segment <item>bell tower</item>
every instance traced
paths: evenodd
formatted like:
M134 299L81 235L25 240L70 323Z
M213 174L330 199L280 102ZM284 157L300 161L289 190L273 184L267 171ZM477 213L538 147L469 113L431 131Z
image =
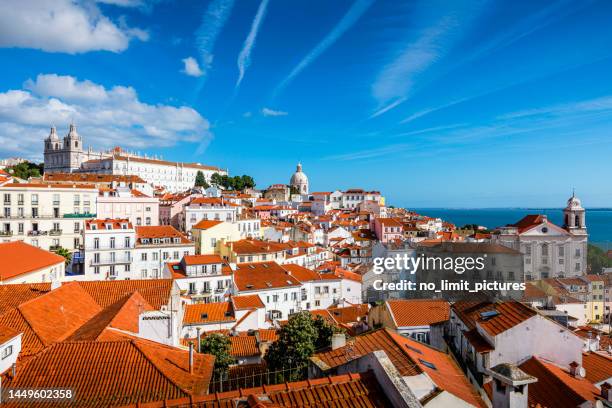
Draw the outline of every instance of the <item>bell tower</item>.
M580 199L577 198L574 191L572 195L567 201L567 205L563 212L564 214L564 228L574 235L587 235L585 209L582 207Z
M76 125L71 122L68 134L64 138L64 147L63 149L65 153L65 171L72 172L79 169L81 165L83 149L82 151L82 141L80 136L77 132Z

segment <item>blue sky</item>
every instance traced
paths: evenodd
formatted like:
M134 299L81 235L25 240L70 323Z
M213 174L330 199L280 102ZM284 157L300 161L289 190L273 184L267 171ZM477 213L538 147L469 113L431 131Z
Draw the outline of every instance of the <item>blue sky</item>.
M315 191L356 187L381 190L391 204L413 207L447 207L562 206L573 186L587 207L612 207L611 167L612 149L612 3L604 1L404 1L233 1L107 0L96 2L9 0L0 3L0 155L42 158L42 141L53 123L62 135L74 119L86 144L100 149L116 145L172 160L193 161L227 167L232 174L252 174L260 187L287 181L300 159Z

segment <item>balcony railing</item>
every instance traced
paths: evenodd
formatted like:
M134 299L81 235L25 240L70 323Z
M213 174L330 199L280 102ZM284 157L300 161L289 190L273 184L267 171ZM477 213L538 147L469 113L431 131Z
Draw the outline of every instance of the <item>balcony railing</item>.
M70 214L65 214L64 213L63 218L95 218L97 214L93 213L72 213Z
M28 236L36 236L47 235L47 231L37 230L31 230L27 232Z
M90 266L116 265L117 264L131 264L131 263L133 259L132 257L115 257L114 259L105 257L105 258L100 259L96 260L95 259L90 261Z
M57 236L62 234L62 230L60 229L53 229L48 231L49 235L53 236Z
M0 232L0 236L7 237L7 236L11 236L13 235L13 231L11 230L1 230Z

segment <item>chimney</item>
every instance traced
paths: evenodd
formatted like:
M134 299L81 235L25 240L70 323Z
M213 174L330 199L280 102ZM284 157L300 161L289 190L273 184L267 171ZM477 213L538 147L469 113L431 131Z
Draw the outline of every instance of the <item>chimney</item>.
M601 385L601 396L604 400L608 402L612 402L612 385L609 384L611 383L605 382Z
M576 377L579 371L579 364L576 362L574 361L569 364L570 374L572 377Z
M334 350L344 347L346 344L346 337L344 333L334 333L332 336L332 342L331 340L332 350Z
M16 377L16 363L13 363L11 369L12 369L11 371L11 375L13 379ZM603 386L602 388L602 393L603 391Z
M193 372L193 365L194 351L193 342L190 342L189 345L189 371L191 375Z

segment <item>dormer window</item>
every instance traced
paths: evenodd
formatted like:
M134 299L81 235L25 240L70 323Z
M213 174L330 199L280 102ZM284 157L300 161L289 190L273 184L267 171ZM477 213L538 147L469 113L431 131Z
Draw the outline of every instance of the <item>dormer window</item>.
M97 225L95 224L90 224L90 229L93 230L97 230Z
M105 226L107 230L111 230L112 228L112 224L108 223L106 224L105 225Z

